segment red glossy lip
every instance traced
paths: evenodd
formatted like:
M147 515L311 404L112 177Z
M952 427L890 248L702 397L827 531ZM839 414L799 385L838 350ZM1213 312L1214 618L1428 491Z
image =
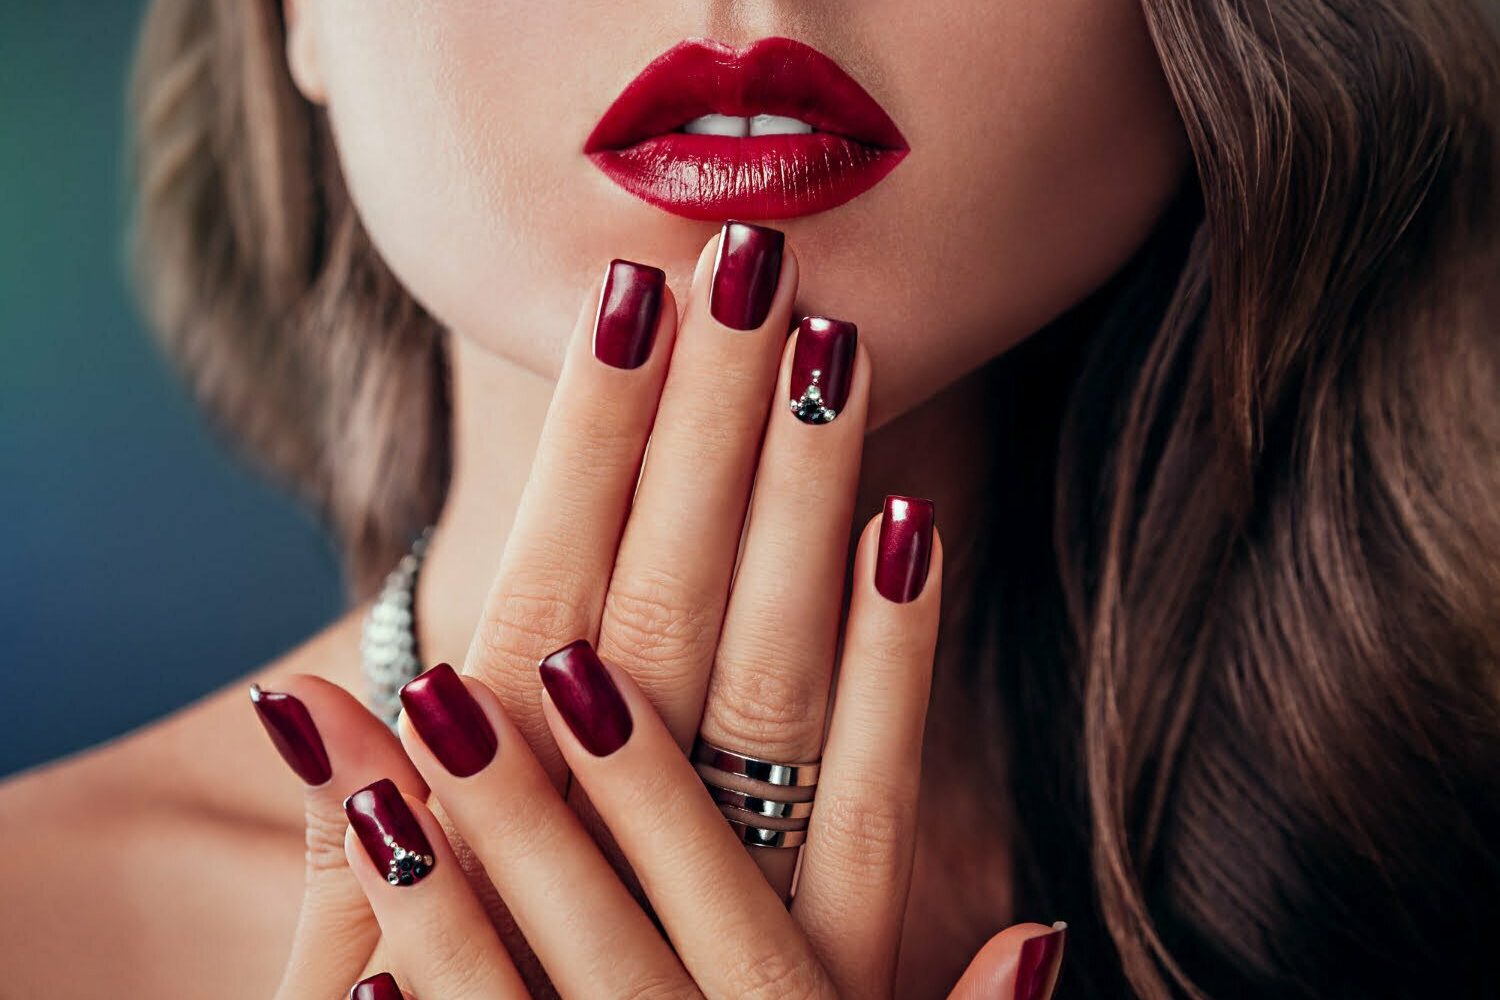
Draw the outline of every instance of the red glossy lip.
M902 134L877 101L827 56L796 40L771 36L739 50L705 38L681 42L647 65L613 102L586 141L583 152L616 183L630 193L673 214L701 220L789 218L824 211L856 197L884 178L909 151ZM740 137L687 134L677 129L704 114L744 116L763 114L794 117L814 127L813 133Z

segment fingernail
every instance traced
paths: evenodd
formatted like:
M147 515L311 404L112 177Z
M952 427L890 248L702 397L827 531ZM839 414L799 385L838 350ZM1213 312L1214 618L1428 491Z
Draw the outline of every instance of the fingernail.
M922 592L929 570L934 512L933 504L929 500L900 496L887 496L880 531L875 577L876 589L887 599L897 603L905 603L915 599Z
M713 317L723 325L740 330L755 329L764 323L773 300L780 274L784 235L780 230L732 221L725 224L722 230L712 277L710 307Z
M657 268L616 258L610 262L595 321L593 348L596 359L616 368L633 369L645 363L651 353L665 281L664 272Z
M1016 979L1015 1000L1048 1000L1054 991L1060 968L1066 934L1066 923L1058 921L1050 932L1023 941L1018 961Z
M382 972L360 981L350 991L349 1000L403 1000L397 982L390 973Z
M450 665L443 662L426 671L403 686L399 693L405 711L412 724L439 762L451 773L460 777L470 776L487 766L495 756L498 744L493 728L459 676Z
M580 639L545 657L540 663L541 681L566 723L582 745L594 756L601 757L611 754L626 742L631 734L633 725L629 710L612 679L590 644Z
M292 694L262 690L256 683L250 686L250 697L263 726L277 750L294 772L309 786L321 785L331 777L331 765L319 733L305 705Z
M792 365L790 389L790 409L804 423L819 424L831 422L843 408L848 398L857 337L856 324L838 320L810 316L802 319L797 331Z
M385 871L387 881L393 885L411 885L430 873L435 863L430 843L396 785L389 779L381 779L351 794L344 802L346 815L372 861Z

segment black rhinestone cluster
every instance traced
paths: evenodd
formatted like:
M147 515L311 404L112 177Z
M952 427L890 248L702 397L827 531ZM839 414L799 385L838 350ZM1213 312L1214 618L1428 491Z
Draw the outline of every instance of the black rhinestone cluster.
M799 398L790 401L790 409L803 423L822 424L830 422L836 417L837 411L825 405L821 388L818 383L822 372L814 369L811 373L812 380Z
M425 876L432 870L434 859L430 854L420 854L403 848L392 841L393 854L388 866L387 881L393 885L411 885Z

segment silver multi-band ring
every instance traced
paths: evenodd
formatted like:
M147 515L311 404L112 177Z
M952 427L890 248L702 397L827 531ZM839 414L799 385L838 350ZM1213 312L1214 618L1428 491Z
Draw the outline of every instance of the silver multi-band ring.
M804 844L820 769L819 762L783 763L756 758L708 743L700 736L693 747L691 758L697 771L731 827L742 842L751 846L771 848L793 848ZM745 787L746 780L761 786L748 791ZM725 776L736 779L733 787L725 782Z
M789 764L768 761L742 754L709 744L700 737L694 745L692 760L696 763L709 766L725 772L784 787L811 787L816 786L820 769L820 762Z
M708 790L713 793L714 801L723 806L729 806L772 819L805 819L812 815L812 799L802 802L784 802L760 797L749 792L743 792L736 788L723 788L710 784Z

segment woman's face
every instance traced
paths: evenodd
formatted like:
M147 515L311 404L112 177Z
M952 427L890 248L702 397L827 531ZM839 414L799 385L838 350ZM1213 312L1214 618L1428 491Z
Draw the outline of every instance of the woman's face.
M551 375L589 284L616 255L662 266L681 296L699 249L718 226L657 208L612 181L583 150L604 112L647 64L685 39L709 39L738 49L770 35L797 39L831 58L885 110L910 150L881 180L840 205L792 218L759 219L784 230L801 263L799 310L855 321L875 360L875 419L888 420L1016 343L1098 286L1132 254L1174 191L1187 157L1180 126L1136 0L836 0L814 4L565 0L537 4L483 0L288 0L291 63L302 90L329 108L345 173L366 227L393 270L429 310L460 337Z

